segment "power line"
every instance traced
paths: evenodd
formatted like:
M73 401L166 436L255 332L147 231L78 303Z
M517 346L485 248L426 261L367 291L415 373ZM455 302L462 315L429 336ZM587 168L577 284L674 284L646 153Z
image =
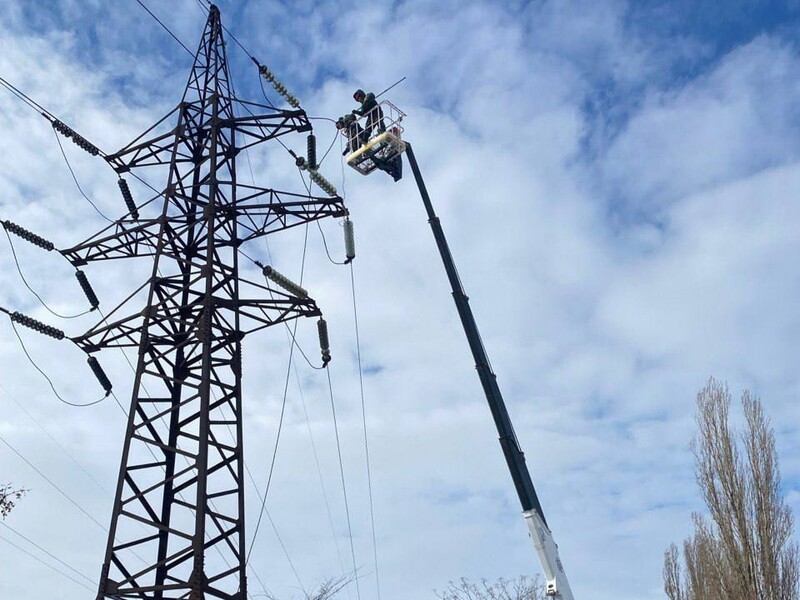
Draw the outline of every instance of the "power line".
M318 220L317 222L317 226L322 238L323 244L324 249L328 259L331 263L338 266L342 266L348 263L340 262L333 259L329 250L327 241L326 236Z
M10 236L7 229L4 228L12 253L16 268L25 286L38 300L46 310L56 317L63 319L75 319L87 315L95 309L91 309L75 315L63 315L51 309L38 293L31 287L24 275L21 268L12 238Z
M54 120L55 118L52 114L24 93L2 77L0 77L0 84L10 91L21 100L38 113L49 120Z
M323 155L319 162L320 167L330 152L339 136L339 132L337 130L332 141L325 153Z
M161 26L190 56L195 57L194 53L163 23L141 0L136 0L137 3L154 19L158 22Z
M110 223L114 224L114 221L105 215L97 206L86 194L83 190L78 181L75 173L65 152L58 134L54 128L53 130L54 134L62 155L73 179L80 193L83 197L94 209L101 217Z
M36 548L51 558L77 575L95 586L99 584L62 560L32 540L2 521L0 521L0 525L4 527Z
M330 505L323 477L317 449L303 392L298 370L295 364L295 375L308 432L318 476L325 505L329 523L340 564L343 572L345 571L344 563L336 534Z
M22 403L20 403L0 382L0 389L28 416L61 451L65 455L102 491L109 496L113 495L102 486L76 458L67 450L56 439L35 416L28 411Z
M326 369L333 418L337 449L345 507L349 536L354 575L358 569L356 560L349 507L346 484L339 432L332 384L330 372L330 369ZM358 600L361 600L360 587L358 583L358 579L356 576L356 587Z
M106 394L98 400L83 404L74 403L64 399L57 391L52 380L38 364L34 361L29 352L17 329L16 324L11 320L11 325L17 339L25 355L30 363L44 378L48 383L53 393L59 401L67 405L78 408L89 407L98 404L104 400L107 396Z
M377 599L380 600L380 579L379 574L377 540L375 521L370 454L368 436L362 362L361 355L360 337L353 263L350 261L350 273L356 342L360 394L364 435L364 441L366 461L369 498L370 515L374 556L376 585L377 589Z
M246 564L249 564L251 554L255 543L266 506L267 497L269 492L274 472L277 456L278 449L284 422L287 399L289 378L293 355L294 345L290 346L289 362L288 366L278 427L270 465L269 473L262 500L259 515L256 523L255 530L246 557Z
M289 380L293 357L294 343L290 347L289 358L284 388L282 404L277 433L267 481L254 533L246 557L246 564L249 564L250 556L252 552L263 516L266 507L266 503L273 476L282 429L284 422L285 412L287 400ZM302 285L305 267L305 263L308 237L308 225L305 226L305 238L301 264L300 285ZM296 334L297 321L294 322Z
M13 542L2 536L0 536L0 540L5 542L53 571L70 580L91 592L95 592L96 590L91 588L84 583L67 574L39 558Z
M15 454L41 477L70 503L102 530L108 534L108 529L100 523L84 509L62 489L57 485L4 438L0 435L0 441L4 444ZM146 564L143 558L137 552L133 551L131 552L137 559Z
M56 484L7 441L1 434L0 441L37 473L52 487L71 504L103 531L108 532L107 528L100 523L89 513L84 509L61 488Z

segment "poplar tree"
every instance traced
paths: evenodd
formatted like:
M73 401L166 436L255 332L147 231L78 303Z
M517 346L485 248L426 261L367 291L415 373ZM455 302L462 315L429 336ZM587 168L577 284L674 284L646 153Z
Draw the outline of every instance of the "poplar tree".
M785 503L780 487L780 476L774 431L759 399L746 390L740 399L746 421L742 430L732 429L730 423L731 395L726 384L712 379L697 396L697 433L692 445L695 462L696 479L707 508L707 515L693 514L694 532L683 544L682 553L674 543L665 551L664 570L664 589L669 600L798 600L798 545L791 540L794 525L792 511Z

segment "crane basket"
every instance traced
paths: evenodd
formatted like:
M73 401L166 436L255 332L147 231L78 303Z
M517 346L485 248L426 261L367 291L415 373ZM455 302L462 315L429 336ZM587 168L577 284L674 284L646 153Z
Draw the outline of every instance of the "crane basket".
M345 126L339 130L347 141L346 160L347 164L362 174L367 175L382 165L387 164L405 151L406 147L402 139L403 130L402 121L406 115L390 101L382 101L378 106L362 116L351 115L345 118Z

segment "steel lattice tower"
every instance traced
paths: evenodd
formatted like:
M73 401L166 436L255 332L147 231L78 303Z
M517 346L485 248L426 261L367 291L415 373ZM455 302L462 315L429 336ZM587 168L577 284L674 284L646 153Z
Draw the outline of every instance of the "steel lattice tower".
M150 130L118 152L104 157L119 174L143 167L169 166L167 185L157 199L164 199L160 218L139 219L135 211L79 245L61 252L77 267L95 261L148 256L155 257L151 277L101 323L74 341L90 354L109 347L138 349L138 360L108 540L97 599L131 598L151 600L216 598L242 600L246 597L242 422L241 345L245 335L292 318L321 315L314 301L241 278L237 249L247 241L317 219L347 215L342 199L296 194L236 183L236 157L242 150L282 135L312 130L303 110L285 111L249 103L258 113L236 118L233 106L241 102L232 96L219 10L212 6L182 102ZM132 312L127 307L146 292L146 308ZM178 121L171 131L156 133L173 122Z

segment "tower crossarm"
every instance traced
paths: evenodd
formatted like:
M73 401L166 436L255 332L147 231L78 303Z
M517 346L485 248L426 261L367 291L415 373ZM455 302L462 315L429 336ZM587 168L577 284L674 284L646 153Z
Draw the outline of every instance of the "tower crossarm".
M231 145L231 151L236 153L253 146L288 134L310 131L313 127L303 110L275 110L273 114L250 115L239 117L225 117L208 118L192 103L184 102L164 117L146 132L120 150L104 157L117 173L123 173L139 167L143 167L183 163L198 164L207 159L206 145L211 128L216 128L221 132L227 132L229 139L235 139L235 134L239 134L237 146ZM145 138L177 113L181 113L180 123L168 131L150 138ZM225 102L230 103L232 98L224 98Z
M242 331L249 334L298 317L317 317L323 315L314 300L307 297L303 298L292 295L282 290L271 288L249 281L240 278L240 283L249 289L255 288L254 292L262 297L252 298L240 297L237 302L238 309L243 318ZM268 298L264 297L268 294Z
M224 129L229 128L241 136L236 149L240 151L269 140L291 133L300 133L313 130L311 124L304 110L277 110L272 114L256 114L221 120L219 125Z
M176 113L182 108L180 104L122 149L114 153L106 155L105 159L119 174L130 170L131 166L137 166L148 159L152 160L154 156L165 153L170 156L175 137L180 125L176 126L167 132L148 139L149 135L161 128L166 123L171 121Z
M78 267L94 261L147 256L154 256L158 248L159 233L162 223L169 228L180 227L180 222L176 219L167 221L160 217L155 219L143 220L121 219L84 241L71 248L60 250L61 254L67 258L74 266Z
M341 197L316 196L299 194L239 184L240 196L235 208L230 209L235 211L240 229L240 241L245 242L272 233L328 217L346 217L348 212Z
M202 295L189 293L187 302L179 296L183 291L166 277L157 282L159 300L157 304L134 313L124 313L123 308L144 289L151 285L150 280L136 290L102 321L82 335L70 339L89 354L110 347L141 347L143 328L148 330L146 345L155 349L159 346L177 347L193 337L202 341L201 331L205 324L202 319L205 314ZM216 314L223 315L227 312L235 312L241 316L240 332L243 336L295 318L321 316L321 311L313 299L299 297L238 277L238 282L262 297L232 299L222 296L213 298L211 303Z

